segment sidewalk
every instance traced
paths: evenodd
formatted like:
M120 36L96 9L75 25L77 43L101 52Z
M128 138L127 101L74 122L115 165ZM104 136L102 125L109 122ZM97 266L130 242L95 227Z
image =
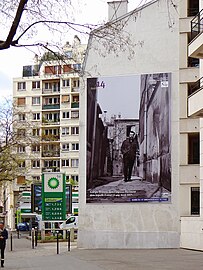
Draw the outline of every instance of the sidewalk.
M80 249L76 248L76 242L72 243L71 251L67 252L67 243L60 242L60 250L59 254L56 254L56 243L38 243L38 246L34 249L31 248L31 241L25 238L18 239L13 237L13 251L10 251L10 239L8 239L5 257L5 269L38 270L119 270L161 270L165 269L190 270L198 270L203 269L203 253L201 252L181 249L167 249L145 250L136 250L130 249L126 250L104 249L96 249L92 250Z

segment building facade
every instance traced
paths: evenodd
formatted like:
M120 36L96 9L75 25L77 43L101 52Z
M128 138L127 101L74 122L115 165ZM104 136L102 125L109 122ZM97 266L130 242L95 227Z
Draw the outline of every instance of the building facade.
M114 14L113 19L109 17L109 24L100 28L90 36L84 66L83 84L84 94L81 98L80 117L81 121L80 140L81 144L80 155L87 159L80 163L80 212L78 244L80 247L97 248L165 248L188 247L183 237L186 216L197 221L201 210L199 201L200 193L200 122L198 117L190 117L188 101L190 95L194 90L194 84L199 78L199 60L192 55L187 54L188 44L191 40L191 34L190 23L194 15L198 13L200 5L199 1L153 1L128 13L127 8L127 1L114 1L109 4L110 9L109 14ZM123 203L114 203L109 199L113 184L104 185L93 189L93 182L89 190L87 179L91 179L88 171L91 154L91 140L88 132L91 121L90 115L95 111L95 116L101 120L106 111L118 103L122 113L123 107L130 107L133 102L139 109L140 164L138 169L140 179L134 178L132 182L124 185L121 178L116 186L122 186L126 197L135 190L133 197ZM103 103L102 96L104 91L115 93ZM134 84L136 95L132 98L126 90ZM99 197L96 204L91 204L87 197L95 196ZM97 106L89 107L90 96L97 101ZM119 90L122 80L126 80L121 94ZM122 194L119 190L113 194L117 197ZM105 35L106 39L101 41L99 37ZM87 149L84 143L87 135ZM122 45L126 39L128 46ZM113 30L114 38L109 37ZM119 94L121 99L123 103L119 103ZM108 104L110 98L113 103ZM137 111L132 114L137 116ZM143 184L148 185L148 190ZM136 99L140 100L138 105ZM120 10L117 15L116 10ZM113 92L115 88L118 92ZM87 130L83 127L87 126Z
M17 152L21 154L22 158L22 166L24 170L14 183L13 191L18 191L22 187L29 188L32 183L41 183L41 174L45 172L58 172L65 173L67 182L72 184L78 187L79 175L78 169L79 165L79 129L80 85L79 74L86 46L82 44L76 35L71 46L68 42L65 47L64 45L62 59L51 59L45 54L44 59L39 60L32 66L23 66L23 77L13 79L13 99L15 103L16 111L15 116L18 120L14 127L17 131L22 133L22 145L19 145ZM23 142L25 137L30 139L29 143ZM73 210L74 214L78 212L77 206ZM76 199L74 204L77 205Z

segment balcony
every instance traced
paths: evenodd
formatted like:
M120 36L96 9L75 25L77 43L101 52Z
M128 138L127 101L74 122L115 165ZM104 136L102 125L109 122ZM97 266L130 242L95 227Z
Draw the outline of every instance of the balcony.
M79 102L72 102L71 104L71 108L79 108Z
M42 157L60 157L60 151L58 150L45 150L47 151L42 151Z
M43 167L42 170L42 172L60 172L60 167Z
M51 120L43 119L42 121L42 125L60 125L60 119Z
M44 89L43 87L42 92L42 94L50 94L55 93L53 94L60 93L60 88L58 89Z
M72 87L71 92L79 92L79 89L81 88L77 87Z
M48 142L52 141L56 141L60 140L60 135L50 135L52 134L48 135L43 134L42 137L42 141L50 141Z
M53 110L51 109L55 110L60 109L60 104L45 104L47 105L42 105L42 110Z
M191 24L191 41L188 46L188 55L189 57L198 58L203 58L203 10L202 10L192 19Z
M191 95L188 98L188 116L197 116L202 117L203 115L203 77L196 82L190 90Z

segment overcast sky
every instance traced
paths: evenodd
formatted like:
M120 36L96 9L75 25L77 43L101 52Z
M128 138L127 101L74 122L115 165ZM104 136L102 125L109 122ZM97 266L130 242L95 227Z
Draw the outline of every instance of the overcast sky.
M12 96L12 84L13 78L22 76L22 67L25 65L29 65L33 64L33 60L34 54L30 50L23 48L8 48L10 49L0 51L0 97L5 96ZM76 21L82 23L91 23L95 24L103 22L107 20L108 12L108 7L107 3L110 0L82 0L80 6L77 10L75 15L76 17ZM135 9L139 5L148 2L148 0L128 0L128 11ZM67 40L72 41L72 36L68 37L67 36ZM46 38L49 39L49 37Z
M105 87L98 87L98 94L97 99L100 106L103 112L106 111L105 116L108 122L112 116L117 115L115 116L121 115L121 118L138 119L139 117L140 92L140 77L138 74L133 76L127 76L105 77L99 77L98 80L101 85L102 81Z

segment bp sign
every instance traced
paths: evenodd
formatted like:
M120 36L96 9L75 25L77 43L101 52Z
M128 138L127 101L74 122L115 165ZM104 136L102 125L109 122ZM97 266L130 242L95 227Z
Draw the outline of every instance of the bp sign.
M54 220L65 220L66 214L66 192L65 194L66 186L65 176L64 174L56 173L46 173L42 175L42 218L45 222L45 220L49 221Z

